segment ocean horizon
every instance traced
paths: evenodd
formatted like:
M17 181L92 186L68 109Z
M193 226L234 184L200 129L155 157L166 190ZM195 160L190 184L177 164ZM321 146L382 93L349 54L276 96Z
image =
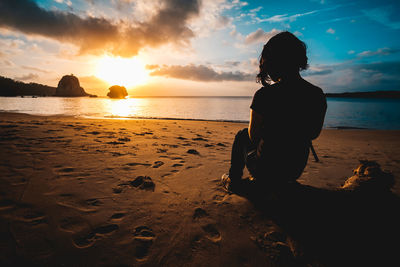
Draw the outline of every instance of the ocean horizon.
M164 119L197 120L240 122L249 122L249 107L253 96L132 96L126 99L112 99L105 97L90 98L86 97L73 98L69 97L26 97L0 97L0 111L5 112L26 113L26 114L47 116L54 115L82 117L88 118L133 119ZM327 97L328 108L323 128L339 128L395 130L400 130L400 99L343 98Z

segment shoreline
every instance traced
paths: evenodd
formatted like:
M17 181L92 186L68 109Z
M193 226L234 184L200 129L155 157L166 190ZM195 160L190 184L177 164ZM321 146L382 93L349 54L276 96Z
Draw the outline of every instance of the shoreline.
M155 120L178 121L183 121L206 122L224 122L231 123L248 124L250 121L242 120L221 120L199 119L182 118L164 117L136 117L114 116L106 116L102 117L81 115L74 115L52 114L53 115L37 114L22 113L16 112L0 111L0 116L3 114L18 114L31 116L46 117L53 117L55 118L60 117L80 119L109 120ZM323 129L340 130L364 130L369 131L367 130L378 131L400 131L400 129L386 129L368 128L348 126L330 126L328 127L323 127Z

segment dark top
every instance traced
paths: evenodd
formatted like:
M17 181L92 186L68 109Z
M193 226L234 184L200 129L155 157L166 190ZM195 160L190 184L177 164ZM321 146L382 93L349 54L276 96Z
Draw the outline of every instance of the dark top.
M263 118L262 133L262 137L258 146L258 152L263 163L261 168L268 168L269 172L275 171L281 175L288 176L288 179L297 179L301 174L307 162L309 150L310 141L318 137L321 131L327 107L325 95L321 89L302 79L298 79L291 81L284 81L259 89L255 94L250 108L260 114Z

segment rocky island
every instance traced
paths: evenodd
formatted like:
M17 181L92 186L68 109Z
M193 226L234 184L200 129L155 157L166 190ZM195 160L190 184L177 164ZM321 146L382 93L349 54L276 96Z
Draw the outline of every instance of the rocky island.
M113 98L117 98L121 99L124 98L129 95L128 94L126 88L123 86L114 85L109 88L109 92L107 94L108 97Z
M85 92L85 91L80 85L78 78L72 74L70 75L66 75L62 77L58 84L58 86L56 89L55 96L68 97L86 96L90 95Z

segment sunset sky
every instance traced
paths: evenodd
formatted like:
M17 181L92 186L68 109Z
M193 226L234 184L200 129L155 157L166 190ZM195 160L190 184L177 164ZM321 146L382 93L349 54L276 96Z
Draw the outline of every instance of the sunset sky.
M330 0L286 1L195 0L18 0L0 0L0 75L26 82L35 82L56 86L60 78L67 73L76 75L87 92L104 96L109 86L116 84L127 86L130 95L218 95L251 96L261 86L255 83L259 55L265 42L278 31L289 30L307 43L310 68L303 73L304 78L318 85L326 92L386 90L400 90L400 5L398 1L336 1Z

